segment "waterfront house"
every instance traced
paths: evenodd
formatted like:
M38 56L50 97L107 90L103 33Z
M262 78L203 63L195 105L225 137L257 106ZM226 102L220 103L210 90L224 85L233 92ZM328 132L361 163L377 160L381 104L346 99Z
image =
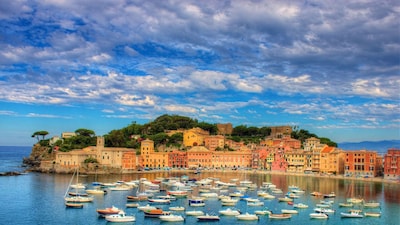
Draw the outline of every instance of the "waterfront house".
M400 149L396 149L392 148L391 150L390 148L384 156L384 179L393 180L400 180Z
M359 150L355 150L351 151L345 151L345 160L344 165L345 171L344 169L345 176L356 177L375 177L377 174L377 169L376 171L377 166L380 167L377 164L377 152L375 151Z

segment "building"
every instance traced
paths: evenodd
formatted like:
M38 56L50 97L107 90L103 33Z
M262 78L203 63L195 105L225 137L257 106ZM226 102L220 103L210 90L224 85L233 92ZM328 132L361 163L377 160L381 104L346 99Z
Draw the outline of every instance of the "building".
M345 151L345 153L344 172L345 176L356 177L374 177L378 174L376 169L378 165L377 164L377 152L375 151L360 150L356 150L354 151Z
M209 132L204 130L200 128L191 128L193 129L185 130L183 133L183 144L185 147L200 146L204 146L204 138L209 136Z
M200 167L212 168L213 165L212 160L212 152L203 146L195 146L193 147L187 151L187 164L188 168L202 168Z
M285 157L287 164L287 172L298 173L303 173L305 169L306 161L306 157L303 150L299 149L295 150L285 152Z
M343 174L344 170L344 153L342 150L338 149L335 147L325 146L322 150L320 156L320 171L321 173L332 174Z
M273 126L275 127L270 127L271 129L270 137L274 138L278 138L279 139L283 137L284 136L291 135L292 131L292 127L290 126Z
M69 138L76 136L76 133L74 132L62 132L61 137L62 138L64 139Z
M174 150L173 151L168 153L168 166L171 168L187 168L187 153L182 151Z
M252 162L252 152L248 150L246 151L218 151L212 152L212 167L215 168L251 168Z
M148 139L141 141L141 148L140 153L141 151L141 158L142 165L140 165L144 168L158 168L158 169L167 167L169 165L168 158L168 152L156 152L154 148L154 141Z
M225 137L221 135L214 135L210 136L204 137L204 146L210 150L210 151L214 151L217 149L223 150L224 149L225 141Z
M392 148L391 150L390 148L384 156L384 179L393 180L400 180L400 149L396 149Z
M218 134L221 135L231 135L233 131L233 128L231 123L228 123L224 124L217 124Z

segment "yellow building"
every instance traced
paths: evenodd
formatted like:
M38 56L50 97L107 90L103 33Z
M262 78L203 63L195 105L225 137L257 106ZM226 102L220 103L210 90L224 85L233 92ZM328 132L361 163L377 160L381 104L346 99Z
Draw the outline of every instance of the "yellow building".
M183 133L183 145L186 147L199 146L203 146L204 144L204 138L208 136L209 136L209 132L204 130L200 128L191 128L193 129L185 130Z
M344 159L345 155L343 151L334 147L326 146L322 149L320 159L320 171L321 173L334 174L343 174L344 170Z
M299 150L294 150L285 152L285 158L288 164L287 167L287 172L299 173L303 173L305 169L306 161L306 155L305 155L303 150L297 149Z
M153 168L161 168L168 167L168 152L155 152L154 145L154 141L147 139L141 142L141 157L142 167Z

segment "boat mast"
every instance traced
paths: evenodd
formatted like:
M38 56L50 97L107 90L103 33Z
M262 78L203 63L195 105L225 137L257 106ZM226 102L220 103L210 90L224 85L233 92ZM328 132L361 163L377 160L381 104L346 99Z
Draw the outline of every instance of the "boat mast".
M65 198L67 196L68 192L73 181L74 175L75 177L76 170L75 170L72 177L71 178L70 182L69 183L68 187L64 196Z

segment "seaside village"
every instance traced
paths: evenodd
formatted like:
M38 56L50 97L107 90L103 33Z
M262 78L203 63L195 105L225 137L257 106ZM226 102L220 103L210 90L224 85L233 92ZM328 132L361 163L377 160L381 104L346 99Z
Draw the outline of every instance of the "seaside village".
M55 159L51 161L41 161L41 168L51 168L57 172L69 172L75 168L79 167L81 171L89 173L95 171L101 173L131 173L135 171L183 169L191 169L195 171L204 170L257 170L292 173L306 173L324 175L342 175L348 177L368 178L380 176L390 180L400 180L400 149L388 149L386 155L379 155L376 151L364 150L345 150L321 144L319 139L312 137L303 143L290 137L292 130L291 126L281 126L271 127L271 135L264 139L258 144L246 144L242 142L236 142L225 138L233 132L232 124L217 124L218 135L210 135L208 131L197 128L182 130L165 131L169 136L177 132L183 132L183 149L156 149L152 140L147 139L141 141L140 154L134 149L109 147L104 147L104 137L98 136L96 145L68 152L55 151ZM90 157L96 159L98 163L89 165L83 161ZM65 138L72 133L66 133L61 136Z

